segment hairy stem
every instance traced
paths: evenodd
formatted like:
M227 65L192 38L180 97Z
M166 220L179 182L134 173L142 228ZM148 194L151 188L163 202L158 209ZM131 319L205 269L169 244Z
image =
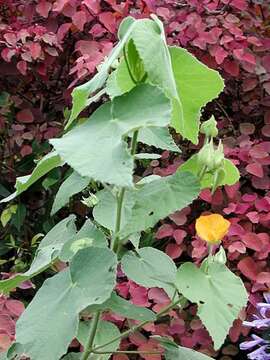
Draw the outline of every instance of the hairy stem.
M81 360L87 360L89 356L93 351L93 345L100 317L100 312L96 312L93 317L88 340L85 346L85 348L81 358Z
M118 336L113 339L102 345L100 345L93 349L93 352L95 352L100 349L104 348L104 347L109 345L120 339L122 339L126 337L130 334L138 330L151 321L143 321L137 325L125 331ZM166 307L157 314L157 318L161 317L165 314L172 309L182 301L182 297L180 298Z

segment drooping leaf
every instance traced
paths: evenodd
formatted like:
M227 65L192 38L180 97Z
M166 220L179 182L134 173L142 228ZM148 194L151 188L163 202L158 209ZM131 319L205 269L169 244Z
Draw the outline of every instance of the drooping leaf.
M104 61L100 67L98 72L91 80L86 83L75 88L72 93L73 105L70 117L66 126L67 129L73 122L84 108L88 106L92 102L88 100L89 96L98 90L103 86L107 79L109 74L109 71L112 65L122 52L123 48L128 40L131 33L135 25L135 21L130 17L127 19L123 20L122 25L120 25L119 32L120 40L114 48L108 57ZM98 96L94 97L94 102L100 97L102 93Z
M117 260L115 254L108 249L93 247L81 250L73 257L69 268L59 273L55 276L45 281L43 285L18 321L16 328L16 345L12 352L13 355L22 353L28 356L33 360L37 360L60 359L65 354L70 343L77 333L79 321L79 313L85 308L90 305L103 303L109 298L116 282L116 270Z
M176 285L179 291L190 301L198 304L198 315L209 332L214 342L215 349L218 349L223 343L233 322L238 317L240 310L247 304L247 293L241 279L231 272L224 264L213 262L208 264L206 272L203 268L197 268L193 263L185 263L178 269L177 276Z
M0 293L7 293L16 287L22 282L27 280L35 276L50 266L57 257L63 245L75 236L76 232L75 221L75 217L76 216L72 215L67 218L63 220L53 227L43 239L40 244L38 248L34 259L29 270L22 274L17 274L12 278L0 281Z
M62 248L61 252L59 255L60 260L66 262L70 261L73 256L81 249L92 246L106 248L107 246L107 241L104 235L101 230L99 230L88 218L84 224L77 234L66 242Z
M240 175L238 170L234 164L228 159L225 158L223 168L224 172L224 176L217 185L218 186L228 185L232 185L239 181ZM190 172L196 176L198 176L202 169L202 165L198 162L198 158L197 154L195 154L179 167L177 171L182 172L186 171ZM214 184L214 174L207 172L200 181L201 189L208 188L212 188Z
M78 193L84 189L89 183L89 178L80 176L77 172L74 171L61 185L59 188L57 193L56 193L54 201L51 212L51 215L53 215L59 210L67 204L71 196L72 196Z
M138 250L136 252L132 251L127 252L121 260L122 268L127 277L135 282L140 285L147 287L158 287L164 289L171 298L175 292L175 288L174 284L176 279L176 267L174 263L171 258L164 253L154 248L150 247L146 247Z
M181 111L179 111L179 104L174 102L172 125L177 131L181 133L183 137L188 139L194 143L198 142L200 112L201 108L220 94L224 87L224 82L218 72L209 68L198 60L186 50L178 47L170 47L170 52L174 77L177 85L177 90L182 106L182 118L181 115Z
M139 131L138 137L138 141L148 145L150 146L154 146L157 148L174 152L180 152L180 150L176 144L175 143L167 127L154 128L148 127L150 128L144 128Z
M133 159L128 150L123 138L127 134L142 127L167 126L170 120L171 108L169 99L165 97L161 90L150 85L144 84L138 86L126 94L116 98L114 100L103 105L92 115L88 121L72 130L59 139L54 139L50 141L57 151L66 162L82 176L87 176L97 181L110 183L115 185L132 187Z
M110 341L119 336L120 336L120 332L117 326L110 322L100 320L98 324L97 330L93 345L96 347L104 344ZM87 322L80 322L77 337L79 341L82 345L86 345L89 334L91 324L91 320ZM109 351L114 352L119 348L120 342L120 338L113 343L102 348L102 351ZM106 360L110 358L112 354L105 354L101 355L97 354L91 354L88 359L91 360Z
M32 173L32 174L25 176L16 178L16 183L15 185L16 191L7 197L1 200L0 203L7 202L12 200L19 195L25 191L34 183L54 168L59 166L62 165L62 160L61 160L59 155L55 152L50 152L50 153L43 157L37 164L35 168Z
M168 360L210 360L213 359L206 355L196 351L192 349L179 346L172 341L166 338L163 338L158 336L154 336L153 338L158 340L164 348L165 350L165 359Z
M131 36L141 59L142 59L145 70L151 83L157 85L163 89L167 95L168 95L172 98L178 99L178 95L174 75L172 69L171 57L167 46L163 26L161 29L155 21L148 19L137 20L137 23L132 32Z

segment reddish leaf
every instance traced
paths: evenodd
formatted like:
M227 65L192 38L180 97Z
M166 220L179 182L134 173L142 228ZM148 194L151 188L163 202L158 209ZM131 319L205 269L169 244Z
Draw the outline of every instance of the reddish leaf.
M21 315L25 308L23 303L21 301L10 299L8 299L5 304L6 308L14 315L18 317Z
M250 163L252 164L248 164L246 167L247 172L249 172L249 173L258 177L262 178L264 175L263 166L262 168L261 164L257 163Z
M116 20L114 14L110 12L104 12L100 14L99 17L100 22L112 33L114 33L116 30Z
M169 224L163 224L158 230L155 237L157 238L155 239L162 239L166 237L170 237L172 236L174 231L173 227Z
M23 145L20 151L21 156L24 157L31 154L32 152L32 147L29 145Z
M17 121L23 123L31 123L35 120L34 119L33 115L30 109L24 109L20 111L19 111L16 116Z
M258 264L250 257L246 257L239 261L237 267L241 272L241 273L249 279L255 281L256 281L257 275L259 274L260 270Z
M39 58L41 54L42 49L41 48L40 44L36 42L32 42L29 47L30 53L32 58L35 60Z
M223 64L225 71L231 75L235 77L239 76L239 64L232 60L226 59L225 60Z
M26 61L22 60L18 62L16 66L19 71L22 75L26 75L27 71L27 65Z
M10 336L6 334L1 334L0 332L0 352L5 351L9 348L13 341L12 341Z
M98 0L83 0L82 3L87 6L89 10L93 12L94 14L98 14L100 11L100 3L99 5L100 1Z
M171 257L172 259L176 259L180 257L183 251L183 248L177 244L169 243L166 247L165 251L167 255Z
M45 0L39 0L38 5L37 3L36 9L37 13L39 13L42 17L47 18L49 13L52 8L52 4L49 2Z
M257 275L256 282L258 282L260 284L265 284L265 283L269 285L270 285L270 272L261 272Z
M72 17L72 21L75 26L81 31L83 31L84 27L84 26L87 21L86 15L84 11L77 11Z
M16 50L14 49L5 48L1 51L1 55L3 59L7 62L10 62L12 57L16 54Z
M179 229L178 229L173 232L173 236L177 244L180 245L183 243L185 236L186 238L187 233L186 231Z
M247 247L251 249L256 251L260 251L262 248L263 244L260 238L254 233L249 232L241 236L241 239L246 246Z
M15 33L5 33L3 36L4 38L10 45L15 46L17 42L17 37Z

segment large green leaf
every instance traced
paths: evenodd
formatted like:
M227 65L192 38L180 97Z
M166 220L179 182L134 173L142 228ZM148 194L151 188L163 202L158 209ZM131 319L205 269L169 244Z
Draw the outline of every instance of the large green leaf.
M82 191L89 183L89 178L80 176L77 172L74 171L61 185L59 188L57 193L56 193L51 212L51 215L55 214L55 213L67 204L70 198L71 197L76 194Z
M232 185L239 181L240 175L238 170L234 164L228 159L225 158L223 168L224 172L224 176L218 184L216 184L217 186L228 185ZM196 176L198 176L202 169L203 165L199 163L197 154L195 154L183 164L179 167L177 171L181 172L185 172L187 171L192 173ZM214 173L205 173L200 181L201 189L208 188L212 188L214 184Z
M73 103L71 114L68 122L66 128L70 126L84 108L88 106L93 101L97 101L102 93L89 99L89 96L98 90L103 86L106 81L108 77L110 68L120 55L135 25L135 21L130 17L123 20L122 24L120 25L119 36L121 36L120 40L114 48L108 57L102 64L98 72L91 80L86 83L75 88L72 93Z
M198 315L209 332L214 342L215 349L220 348L224 341L234 320L238 317L240 310L246 305L248 297L244 286L240 278L231 272L224 264L213 262L208 264L208 270L204 271L191 263L185 263L178 269L176 285L179 291L190 301L198 304Z
M209 68L198 60L186 50L178 47L170 47L170 52L174 76L177 86L177 90L182 106L182 119L178 103L174 101L174 107L172 123L176 130L181 133L183 137L189 139L194 143L198 142L200 112L201 108L220 94L224 87L224 82L218 72Z
M16 183L15 185L16 191L7 197L1 200L0 203L10 201L28 189L29 187L43 176L56 167L57 167L63 164L59 156L56 152L50 152L50 153L43 157L37 164L35 168L32 173L32 174L25 176L16 178Z
M178 210L180 210L191 203L199 194L199 184L196 178L190 173L185 173L179 172L172 175L162 178L155 179L149 183L141 184L134 190L130 190L126 191L123 201L123 207L121 221L121 238L126 237L131 234L145 230L155 225L160 220ZM97 194L99 201L94 209L93 214L96 221L110 230L114 230L115 226L117 203L115 198L108 190L103 190Z
M100 107L84 124L77 127L69 132L60 139L54 139L50 141L54 147L64 160L82 176L87 176L97 181L104 182L120 186L133 186L132 178L133 168L133 158L127 149L126 143L123 139L124 136L133 131L143 127L166 126L170 122L171 110L170 100L164 95L160 89L146 84L138 86L126 94L116 98Z
M119 336L120 336L120 332L117 326L110 322L104 321L99 321L96 334L93 345L96 347L104 344L110 341ZM90 331L91 321L86 322L80 322L79 329L77 336L78 339L81 344L84 345L87 343L88 336ZM109 351L114 352L119 348L120 342L120 338L111 344L104 347L101 351ZM91 354L87 360L106 360L110 358L112 354L105 354L101 355L95 354Z
M29 270L22 274L18 274L13 277L9 279L0 281L0 293L7 293L16 287L22 282L31 278L43 271L51 265L58 256L62 246L76 235L75 218L76 216L72 215L67 218L63 220L53 227L43 239L39 245L34 259Z
M121 261L123 271L127 276L129 278L138 284L147 287L158 287L164 289L171 298L175 292L175 288L174 284L176 279L176 267L172 259L163 252L151 247L140 248L137 252L131 251L127 252L124 256Z
M55 276L45 281L43 285L18 321L16 328L16 345L11 354L24 354L28 356L33 360L37 360L60 359L65 354L70 343L77 333L79 321L79 313L85 308L90 305L97 304L101 304L109 298L116 282L116 272L117 260L115 254L108 249L94 247L81 250L74 256L69 267Z
M123 238L129 235L129 234L145 230L155 225L160 220L190 204L199 194L199 184L196 178L191 173L175 173L175 174L155 180L142 186L134 192L134 197L135 203L132 209L131 217L121 232Z
M165 351L165 359L168 360L209 360L213 359L208 356L196 351L192 349L179 346L172 341L168 339L159 337L160 336L154 336L153 338L157 339L162 345L164 347Z
M59 255L60 260L66 262L70 261L73 256L81 249L92 246L97 247L101 247L106 248L108 244L107 245L107 240L101 230L100 230L93 224L91 220L87 219L81 228L75 236L66 241L61 250L61 252Z

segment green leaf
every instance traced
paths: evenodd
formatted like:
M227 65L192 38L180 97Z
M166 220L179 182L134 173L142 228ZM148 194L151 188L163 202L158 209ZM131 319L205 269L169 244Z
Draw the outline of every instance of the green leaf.
M24 204L20 203L19 202L16 213L13 215L11 223L13 225L18 229L16 230L20 230L24 222L26 215L26 208Z
M93 214L94 218L99 224L108 229L114 231L117 211L117 202L115 197L109 190L103 189L96 194L98 201L97 205L93 208ZM122 229L126 225L130 218L133 205L134 205L133 197L131 192L127 192L124 197L122 206L121 227Z
M96 347L104 344L110 341L119 336L120 336L120 332L117 326L110 322L104 321L99 321L96 334L93 345ZM79 329L77 337L79 341L82 345L86 345L89 334L91 324L91 320L87 322L80 322ZM101 351L109 351L114 352L119 348L120 342L120 338L111 344L104 347ZM91 354L88 359L91 360L106 360L110 358L112 354L105 354L101 355L97 354Z
M61 185L58 190L55 197L51 212L51 215L53 215L59 210L67 204L70 198L71 197L76 194L80 192L88 185L90 180L89 178L80 176L77 172L74 171Z
M179 346L172 341L170 339L158 336L152 336L153 339L155 339L161 343L165 350L165 359L168 360L209 360L213 359L208 356L196 351L192 349Z
M0 293L8 293L22 282L31 278L35 276L46 269L52 264L59 254L59 252L65 242L74 237L76 233L75 221L75 217L76 216L72 215L58 223L56 226L51 229L41 242L38 248L34 259L29 270L22 274L18 274L13 277L9 279L0 281Z
M163 28L161 29L153 20L147 19L137 20L131 36L139 55L143 62L145 70L151 83L159 86L172 98L178 99L178 95L172 67L170 54L167 46Z
M133 158L127 149L127 145L122 138L127 134L142 127L155 126L165 126L169 123L170 119L171 108L169 99L158 88L144 84L138 86L126 94L116 98L114 100L103 105L83 124L73 129L60 139L54 139L50 141L54 147L64 160L82 176L87 176L97 181L110 183L115 185L132 187L133 163Z
M3 227L5 227L11 219L14 214L16 214L18 206L19 205L9 205L2 211L0 219Z
M200 114L201 108L214 99L217 98L224 87L224 82L218 72L209 68L198 60L186 50L178 47L170 47L170 52L174 77L176 82L178 95L181 101L182 107L179 112L179 104L174 101L174 107L172 125L182 136L197 144L198 140Z
M160 220L190 204L199 195L199 184L196 178L192 174L179 172L172 175L155 180L142 186L133 192L133 197L134 205L132 209L131 216L126 220L126 224L121 231L122 238L123 238L133 233L142 231L152 227Z
M139 131L138 137L138 141L148 145L150 146L154 146L157 148L174 152L180 152L180 150L176 144L175 143L167 127L157 127L153 128L149 127L150 128L144 128Z
M114 292L113 292L110 299L100 305L94 305L87 308L88 312L93 313L99 311L106 311L110 310L114 313L129 319L132 319L140 321L155 321L156 317L155 313L148 309L143 307L137 306L124 299L119 296Z
M121 237L124 238L131 234L143 231L155 225L160 220L178 210L180 210L192 202L199 195L199 183L192 174L179 172L163 178L157 178L150 182L137 186L138 189L126 191L123 201L123 207L121 221ZM99 201L94 209L93 213L95 220L103 226L114 231L117 205L116 199L108 190L102 190L97 194Z
M175 288L174 284L176 279L176 267L174 263L171 258L164 253L154 248L150 247L146 247L142 248L135 252L131 251L127 252L121 260L122 268L127 277L135 282L140 285L147 287L158 287L164 289L171 298L175 292Z
M103 233L88 219L84 224L78 233L73 237L66 241L62 248L61 252L59 256L60 260L67 262L71 260L72 258L79 250L90 246L106 248L107 246L107 241Z
M221 180L217 185L218 186L228 185L232 185L239 181L240 175L238 170L234 164L228 159L225 158L223 168L224 172L224 176ZM178 172L186 172L186 171L190 172L196 176L198 176L202 169L202 165L199 163L197 154L195 154L177 169ZM200 182L201 189L208 188L212 188L214 184L214 174L209 172L204 174L204 175Z
M7 197L1 200L0 203L7 202L11 201L12 200L19 195L28 189L29 187L43 176L56 167L60 166L62 163L62 161L59 156L56 152L51 152L45 156L39 161L38 162L35 168L32 173L32 174L25 176L16 178L16 183L15 185L16 191Z
M65 354L70 343L77 333L79 322L79 314L86 306L103 303L109 298L116 282L116 272L117 260L115 254L108 249L91 247L80 251L73 257L69 268L59 273L55 276L45 281L43 285L25 311L18 320L16 328L16 341L17 345L13 351L13 354L24 354L28 356L33 360L37 360L60 359Z
M119 31L120 40L111 52L108 58L104 60L104 61L100 67L98 72L91 80L86 83L75 88L72 93L73 103L71 114L68 122L65 128L68 128L73 122L85 107L89 106L92 101L97 101L104 92L99 93L91 99L88 99L88 97L102 87L106 81L108 77L110 68L115 61L120 55L135 25L135 21L132 21L131 16L127 19L123 20L120 26Z
M241 279L231 272L225 265L216 262L208 263L208 271L206 272L198 268L193 263L185 263L178 269L177 276L176 285L179 291L190 301L198 304L198 315L209 332L214 342L214 348L218 350L223 343L234 321L238 316L241 309L246 306L248 296Z

